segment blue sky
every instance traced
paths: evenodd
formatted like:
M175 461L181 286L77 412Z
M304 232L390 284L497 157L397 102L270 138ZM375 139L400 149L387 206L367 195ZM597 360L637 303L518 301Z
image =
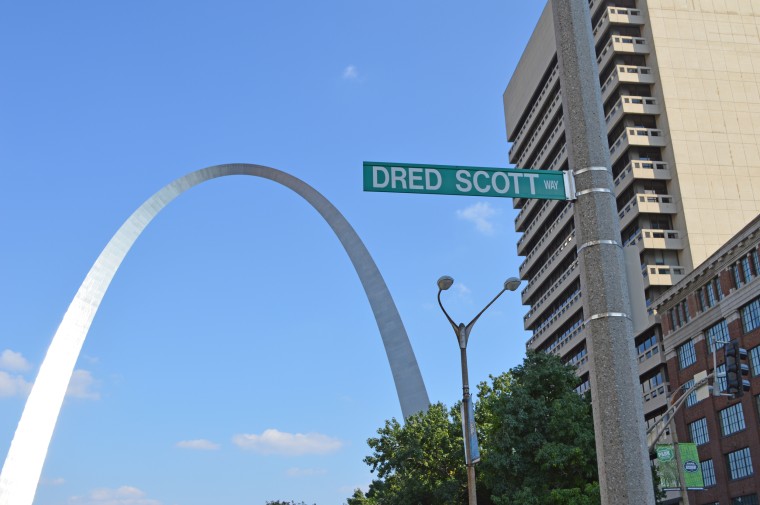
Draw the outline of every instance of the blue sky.
M113 233L139 204L170 181L196 169L221 163L244 162L269 165L300 177L332 201L360 234L384 276L406 326L432 400L452 404L462 395L456 338L435 303L437 277L448 273L457 281L444 300L453 318L467 323L518 269L512 200L362 192L361 163L365 160L506 167L507 153L501 95L543 7L543 2L364 1L222 1L213 2L1 2L0 39L3 67L0 83L0 230L0 454L6 455L29 388L60 320L90 266ZM360 284L342 247L322 219L300 197L271 182L248 177L227 177L193 189L173 203L147 228L121 267L94 321L56 428L35 505L263 505L267 499L302 500L320 505L341 504L355 487L366 487L373 477L362 459L368 452L366 441L386 419L401 415L381 339ZM526 338L518 293L506 293L476 325L468 349L472 384L521 362Z

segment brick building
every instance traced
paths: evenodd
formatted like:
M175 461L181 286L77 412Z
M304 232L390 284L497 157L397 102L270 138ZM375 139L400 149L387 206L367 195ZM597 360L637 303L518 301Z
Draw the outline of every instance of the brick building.
M693 393L675 418L677 440L697 443L707 490L689 492L689 504L694 505L758 505L760 489L760 216L752 221L715 253L657 300L654 305L661 323L668 378L672 392L693 385L694 375L702 371L712 372L716 362L718 374L726 372L721 341L738 341L748 352L750 391L737 399L725 396L711 396L699 402ZM714 389L726 390L726 378L716 378Z

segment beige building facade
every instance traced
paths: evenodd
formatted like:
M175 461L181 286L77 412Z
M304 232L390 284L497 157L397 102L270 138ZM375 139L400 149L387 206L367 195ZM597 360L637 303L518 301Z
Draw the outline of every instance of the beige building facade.
M654 302L760 213L760 1L752 0L590 0L590 11L617 203L622 243L638 257L635 283L643 293L643 306L649 307L648 323L638 329L635 344L639 352L639 370L647 424L655 424L665 410L670 392L660 330L652 309ZM579 392L590 388L582 292L577 257L572 202L515 199L517 231L523 233L517 244L518 255L525 256L519 274L526 282L521 301L529 307L523 323L532 334L527 344L532 349L555 353L577 367L583 380ZM503 95L510 162L520 169L572 170L568 160L551 6L548 2Z

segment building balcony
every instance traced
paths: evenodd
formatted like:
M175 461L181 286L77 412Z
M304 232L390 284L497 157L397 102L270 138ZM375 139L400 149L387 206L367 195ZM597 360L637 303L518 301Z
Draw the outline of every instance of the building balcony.
M562 114L561 96L558 92L549 105L548 108L538 124L530 138L527 142L521 142L525 147L519 146L515 142L510 150L510 159L519 152L518 164L524 160L530 158L531 152L537 145L539 141L545 134L550 125L554 124L557 114Z
M555 170L559 171L564 163L568 158L568 152L566 142L560 149L557 155L551 163L547 166L546 170Z
M536 214L529 225L524 230L523 234L517 242L517 250L519 256L526 256L525 248L532 238L537 230L543 222L542 220L556 208L560 204L560 200L551 200L546 202Z
M674 285L684 278L686 273L684 268L680 266L660 265L644 265L642 269L642 274L644 278L644 284L645 290L651 286L670 286Z
M613 127L627 114L638 114L659 115L661 110L656 99L651 97L633 96L622 95L606 116L605 119L608 131Z
M612 35L605 46L601 50L597 58L598 68L603 69L611 61L615 54L649 54L651 50L649 45L646 39L640 37L636 37L616 35Z
M561 277L554 282L550 288L543 292L541 298L531 305L530 311L524 317L524 325L527 329L535 324L537 318L543 314L543 311L548 302L553 301L557 295L563 292L574 282L578 280L580 273L578 266L578 262L576 259L562 275Z
M621 229L625 228L642 213L669 214L675 214L677 210L672 196L668 195L659 195L651 193L637 193L619 212L619 216Z
M651 347L644 352L638 355L638 368L640 376L662 365L664 361L661 345L659 343Z
M670 180L672 175L667 162L636 159L630 161L614 180L614 186L616 197L619 197L622 192L635 180Z
M683 250L684 246L684 242L679 231L674 230L642 229L623 245L636 245L640 253L647 249L664 250Z
M579 290L566 300L548 316L550 317L544 321L537 327L533 329L533 334L537 336L546 333L550 333L563 325L569 321L570 317L575 315L582 307L582 294ZM525 329L529 330L532 329L526 326Z
M665 147L666 142L662 131L658 129L635 127L627 127L615 141L610 146L611 163L615 163L619 159L621 154L631 145L638 146L648 146Z
M623 65L617 65L606 80L601 86L602 99L604 103L620 83L631 83L654 84L654 77L650 67Z
M604 0L589 0L589 6L591 18L595 16L597 10L604 4Z
M534 199L521 199L524 203L515 219L515 229L518 233L524 231L524 228L528 222L530 216L530 222L533 223L533 212L537 205L540 200Z
M669 383L665 382L653 388L643 388L644 413L648 413L661 408L667 405L670 392L670 388Z
M559 77L559 66L555 65L550 76L538 97L534 102L528 115L513 142L509 152L509 158L511 162L516 156L516 152L522 150L521 144L527 139L527 132L532 131L532 126L542 108L550 93L554 88L558 81Z
M585 324L579 323L575 328L568 332L552 345L545 349L545 351L561 357L565 354L579 345L586 337ZM534 350L539 348L553 335L545 334L538 338L531 338L527 343L527 348Z
M641 11L637 9L631 9L619 7L608 6L597 24L594 28L593 32L595 43L598 43L600 39L610 25L614 24L621 25L643 25L645 21Z
M558 139L564 134L565 130L563 116L560 114L557 122L551 133L550 133L541 147L541 149L535 157L530 167L526 165L527 161L531 158L532 151L527 149L523 150L516 163L517 166L521 168L543 168L546 161L546 158L553 149L556 141Z
M575 231L574 229L541 268L528 282L525 289L521 293L522 304L527 304L532 293L546 280L546 276L551 272L554 265L566 258L571 251L576 247L575 240ZM525 279L525 276L521 274L521 278Z
M521 276L531 269L537 259L542 256L553 241L557 238L556 234L564 228L573 218L572 205L568 204L559 215L552 225L544 232L543 236L535 245L526 256L524 261L520 267L520 274Z

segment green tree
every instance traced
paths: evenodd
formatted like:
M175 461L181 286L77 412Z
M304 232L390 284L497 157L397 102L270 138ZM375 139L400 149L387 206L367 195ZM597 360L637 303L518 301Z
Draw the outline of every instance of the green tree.
M574 390L579 381L572 368L565 365L555 356L543 353L529 352L523 364L497 377L491 377L491 384L481 383L476 413L483 440L481 463L478 468L480 478L495 505L592 505L600 503L591 406L588 396L582 398Z
M466 475L463 463L463 443L458 414L453 408L450 414L442 403L431 405L427 412L414 414L402 426L395 418L388 421L378 431L378 436L367 441L373 453L364 460L378 476L365 496L358 489L347 505L411 505L415 504L446 505L459 505L466 500Z
M478 505L598 505L600 501L597 474L591 406L588 397L581 397L574 391L579 381L573 370L553 355L529 352L523 363L506 373L478 385L479 398L476 404L476 419L481 457L476 473ZM346 505L445 505L466 503L466 480L461 423L458 404L448 412L443 404L435 404L426 412L410 417L403 426L393 418L377 431L379 436L367 441L374 453L364 460L377 475L366 495L357 489Z

